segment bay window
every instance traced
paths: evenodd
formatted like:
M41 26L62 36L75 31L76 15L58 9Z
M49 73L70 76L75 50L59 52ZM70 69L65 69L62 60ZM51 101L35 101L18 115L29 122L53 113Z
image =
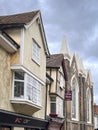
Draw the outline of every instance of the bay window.
M50 113L52 114L56 114L60 117L63 117L63 99L62 99L59 97L50 97Z
M12 88L14 88L14 92L13 97L15 99L21 99L29 101L34 104L41 106L41 84L35 79L26 73L22 72L20 72L16 71L15 73L14 71L13 83L14 87Z

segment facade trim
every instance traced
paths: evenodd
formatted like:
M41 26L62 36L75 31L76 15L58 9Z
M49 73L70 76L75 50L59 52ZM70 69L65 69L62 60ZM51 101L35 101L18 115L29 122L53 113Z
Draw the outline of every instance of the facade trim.
M38 81L43 85L45 86L45 82L40 79L37 77L35 76L37 75L35 75L24 67L25 66L19 65L11 65L11 69L14 70L21 70L25 72L31 76Z

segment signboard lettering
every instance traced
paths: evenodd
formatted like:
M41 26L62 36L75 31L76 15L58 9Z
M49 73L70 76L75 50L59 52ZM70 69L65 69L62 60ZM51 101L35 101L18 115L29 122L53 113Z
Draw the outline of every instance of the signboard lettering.
M66 91L65 92L65 100L67 100L71 101L72 99L72 91L70 90Z
M21 118L17 117L16 119L15 117L15 123L22 124L20 123L24 124L26 124L31 120L29 120L25 118Z

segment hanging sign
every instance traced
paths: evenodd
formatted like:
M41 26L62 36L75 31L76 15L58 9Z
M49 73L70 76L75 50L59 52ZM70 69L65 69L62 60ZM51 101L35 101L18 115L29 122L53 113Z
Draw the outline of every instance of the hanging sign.
M65 100L67 101L71 101L72 99L72 91L71 90L67 90L66 92L65 90Z

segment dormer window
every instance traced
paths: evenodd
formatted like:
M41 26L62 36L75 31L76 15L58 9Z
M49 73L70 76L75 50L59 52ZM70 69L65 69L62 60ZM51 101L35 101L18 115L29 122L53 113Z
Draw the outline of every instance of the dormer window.
M40 64L40 47L34 39L33 38L32 49L32 59L38 64Z

